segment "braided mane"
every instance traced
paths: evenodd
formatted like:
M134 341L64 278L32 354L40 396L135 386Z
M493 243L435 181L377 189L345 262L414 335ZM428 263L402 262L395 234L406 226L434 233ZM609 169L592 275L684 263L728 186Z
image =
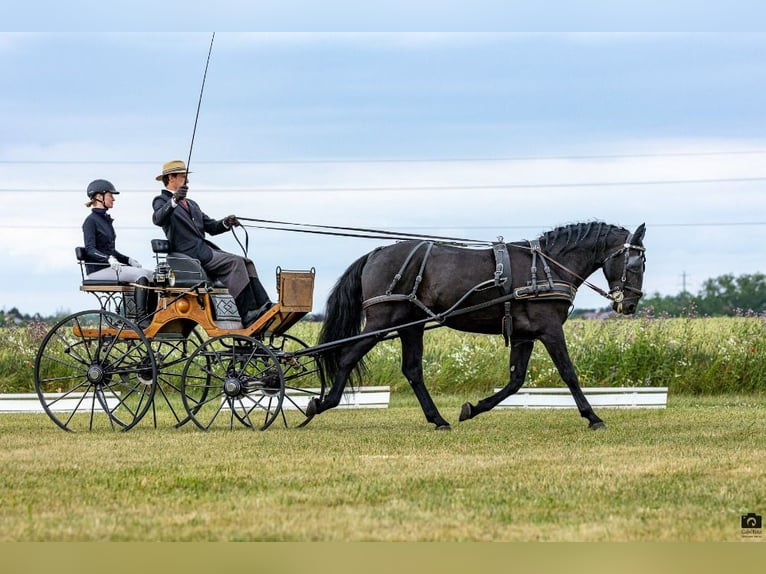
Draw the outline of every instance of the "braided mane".
M580 247L594 247L596 252L604 251L607 237L611 231L616 230L628 232L624 228L598 221L574 223L558 227L542 234L539 239L547 252L565 253L569 248Z

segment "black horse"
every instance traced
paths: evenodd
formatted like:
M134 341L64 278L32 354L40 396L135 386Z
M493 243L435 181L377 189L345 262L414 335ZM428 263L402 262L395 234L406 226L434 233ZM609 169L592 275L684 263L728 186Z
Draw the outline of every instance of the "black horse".
M450 425L440 414L424 384L422 367L423 335L427 324L442 324L460 331L504 335L510 347L510 381L501 391L474 404L464 403L460 415L461 422L489 410L522 387L535 340L541 340L572 394L580 413L594 430L605 426L584 396L566 346L563 328L577 289L583 282L611 300L615 312L633 314L640 298L645 262L643 241L645 224L633 231L599 222L565 225L543 234L538 240L495 244L491 248L477 249L427 241L405 241L375 250L361 257L346 270L332 290L327 303L326 317L318 342L328 348L319 355L320 366L333 386L321 402L313 398L308 409L309 418L338 405L349 376L361 374L365 354L388 333L397 332L402 346L402 370L419 401L428 422L440 429L448 429ZM607 293L587 282L587 277L601 267L611 289ZM330 344L341 339L348 340L339 346Z

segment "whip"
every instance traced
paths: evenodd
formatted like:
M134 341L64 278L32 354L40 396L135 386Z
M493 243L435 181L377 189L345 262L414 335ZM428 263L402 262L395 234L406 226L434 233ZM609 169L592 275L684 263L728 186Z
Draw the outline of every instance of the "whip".
M214 40L215 36L215 32L213 32L211 39L201 87L198 102L195 118L189 153L187 163L187 176L185 177L184 184L188 183L188 175L190 168L190 164L191 158L197 126L206 79L209 64Z

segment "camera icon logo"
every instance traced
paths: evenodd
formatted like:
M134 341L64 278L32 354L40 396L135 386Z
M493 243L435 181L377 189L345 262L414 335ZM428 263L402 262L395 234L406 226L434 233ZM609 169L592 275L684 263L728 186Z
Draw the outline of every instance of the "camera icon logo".
M762 516L751 512L747 514L741 516L741 529L762 529Z

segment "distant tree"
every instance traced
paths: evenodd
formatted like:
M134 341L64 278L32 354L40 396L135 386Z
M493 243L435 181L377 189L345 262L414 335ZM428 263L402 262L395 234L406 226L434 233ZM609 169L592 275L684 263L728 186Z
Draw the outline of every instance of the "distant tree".
M646 296L639 302L639 310L654 316L688 316L697 314L697 298L688 292L683 292L677 295L667 295L663 296L658 293L650 296Z
M643 298L639 305L639 310L657 316L663 315L674 316L733 316L748 313L766 313L766 276L762 273L739 275L738 277L728 274L706 280L696 297L687 292L676 295L663 296L658 293Z
M762 273L740 275L736 278L731 274L723 275L713 279L709 279L704 282L700 291L698 305L700 312L707 315L734 315L749 312L762 313L766 311L766 276Z

